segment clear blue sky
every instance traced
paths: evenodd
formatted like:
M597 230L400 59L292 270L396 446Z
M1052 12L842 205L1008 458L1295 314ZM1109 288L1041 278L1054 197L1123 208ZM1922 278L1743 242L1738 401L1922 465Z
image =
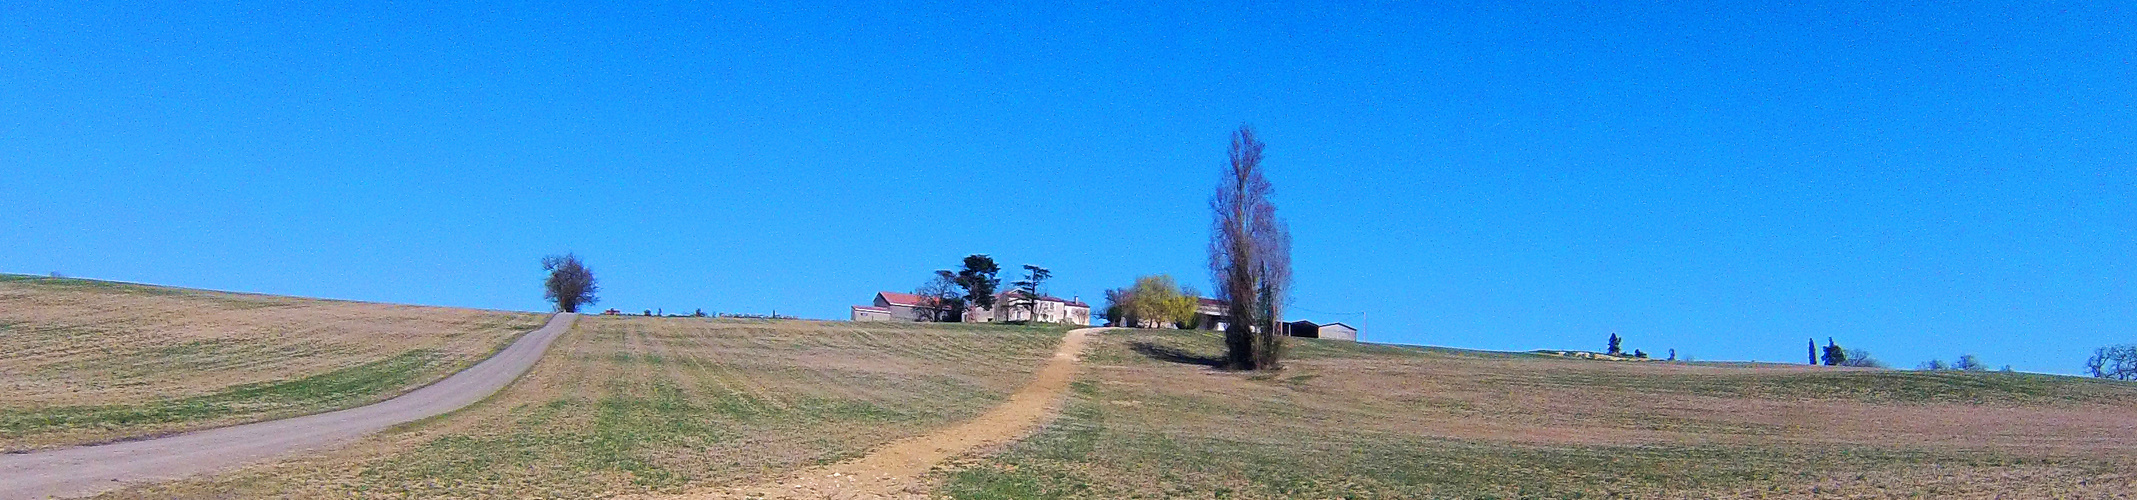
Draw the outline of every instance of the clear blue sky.
M1205 290L1206 206L1231 128L1250 122L1263 133L1279 207L1296 234L1296 318L1360 320L1310 311L1369 312L1368 340L1491 349L1598 348L1616 330L1635 348L1712 359L1801 361L1806 337L1832 337L1900 366L1967 353L2023 370L2074 373L2094 347L2137 340L2137 12L2122 2L1798 3L1741 9L1708 2L1611 2L1441 7L1385 2L913 6L480 4L136 3L6 1L0 14L0 271L376 301L541 311L539 257L569 250L583 255L604 284L602 308L759 312L839 319L878 290L908 290L970 252L1054 269L1053 293L1091 300L1143 273L1169 273Z

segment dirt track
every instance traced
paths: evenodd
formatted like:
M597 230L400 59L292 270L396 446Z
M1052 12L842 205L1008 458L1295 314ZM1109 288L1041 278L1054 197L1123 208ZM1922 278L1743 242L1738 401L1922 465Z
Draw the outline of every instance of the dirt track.
M1037 373L1034 380L1010 396L1009 400L973 419L933 433L890 443L856 460L807 469L786 480L756 486L691 493L674 498L731 499L881 499L928 498L926 474L945 459L1013 441L1034 431L1061 399L1075 375L1087 335L1104 328L1087 328L1069 331L1047 365Z
M557 314L543 327L524 336L488 359L436 383L389 400L362 407L300 417L233 426L150 439L0 456L0 499L85 496L139 482L175 479L261 460L283 454L330 445L399 424L446 413L480 401L511 383L539 360L553 340L570 328L577 315Z

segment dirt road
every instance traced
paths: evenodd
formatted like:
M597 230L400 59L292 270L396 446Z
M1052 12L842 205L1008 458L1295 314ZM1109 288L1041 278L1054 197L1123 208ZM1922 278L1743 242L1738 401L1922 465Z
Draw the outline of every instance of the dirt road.
M1086 336L1105 328L1087 328L1069 331L1048 364L1039 371L1033 381L1010 396L1009 400L968 421L930 434L893 442L852 461L807 469L786 480L768 484L687 494L679 498L734 499L928 499L926 476L933 467L949 458L1016 440L1034 431L1062 398L1076 374L1078 357L1084 348Z
M480 401L511 383L535 364L553 341L574 323L576 314L556 314L545 326L525 335L490 358L428 386L376 404L320 414L220 428L150 439L0 456L0 499L85 496L139 482L169 480L257 461L292 452L323 447L371 433L393 425L443 414Z

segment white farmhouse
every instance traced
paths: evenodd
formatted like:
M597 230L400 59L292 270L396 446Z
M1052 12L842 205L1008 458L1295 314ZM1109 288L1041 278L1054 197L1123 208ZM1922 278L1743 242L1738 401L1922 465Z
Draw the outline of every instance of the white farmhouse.
M1040 296L1028 311L1023 305L1025 295L1020 291L1009 291L996 296L994 308L988 309L971 308L966 311L966 322L1000 322L1021 321L1059 323L1075 325L1090 325L1090 307L1078 299L1063 299L1051 296Z

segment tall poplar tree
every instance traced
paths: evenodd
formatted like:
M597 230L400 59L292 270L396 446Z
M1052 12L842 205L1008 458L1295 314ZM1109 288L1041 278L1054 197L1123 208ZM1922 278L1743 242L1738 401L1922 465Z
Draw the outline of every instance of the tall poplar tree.
M1278 334L1285 297L1291 283L1290 236L1271 199L1274 190L1265 175L1262 164L1264 144L1257 139L1251 126L1242 125L1233 135L1218 187L1210 202L1213 218L1209 248L1209 266L1218 297L1226 302L1229 321L1225 329L1228 368L1253 370L1278 368L1283 344Z

